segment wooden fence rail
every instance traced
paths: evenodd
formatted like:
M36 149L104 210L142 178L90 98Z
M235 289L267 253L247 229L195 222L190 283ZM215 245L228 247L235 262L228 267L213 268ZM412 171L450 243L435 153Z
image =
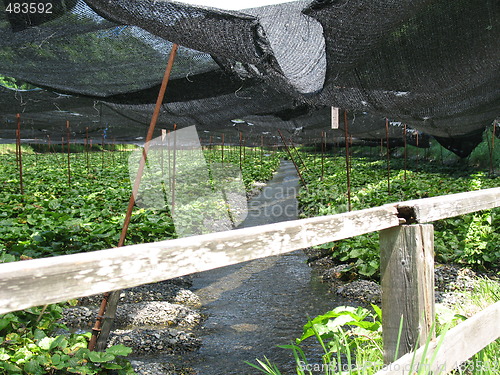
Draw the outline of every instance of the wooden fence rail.
M384 345L387 363L394 350L394 327L399 321L401 314L410 318L405 327L405 349L398 351L402 355L413 349L412 340L418 332L423 340L434 317L433 282L433 249L432 226L419 224L500 206L500 187L483 190L389 204L373 208L334 215L304 219L191 237L78 254L10 263L0 265L0 314L18 310L160 281L188 274L284 253L377 231L381 233L382 299L387 307L384 312ZM480 317L497 320L485 323L498 326L498 305L492 312L486 312ZM497 329L484 339L477 342L476 348L499 337ZM468 359L469 351L462 351L456 361ZM479 323L470 324L469 330L480 329ZM450 338L450 349L454 347ZM424 314L419 313L423 308ZM418 223L414 225L400 225Z
M9 263L0 265L0 314L35 306L64 301L70 299L107 292L160 281L184 275L292 251L400 225L397 210L393 204L369 209L335 215L298 220L177 239L105 250Z
M500 301L492 305L451 329L443 335L431 341L424 356L425 347L421 347L414 353L408 353L375 374L376 375L387 375L416 374L419 366L434 374L444 374L456 368L486 346L500 337ZM500 368L491 368L489 372L484 367L484 373L492 373L500 371ZM488 366L489 364L479 362L478 366ZM443 340L438 348L438 343Z

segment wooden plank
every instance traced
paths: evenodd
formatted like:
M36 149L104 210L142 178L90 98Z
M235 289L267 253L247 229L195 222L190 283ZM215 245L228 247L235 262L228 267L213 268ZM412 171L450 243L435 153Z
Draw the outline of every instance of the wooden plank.
M136 245L87 253L24 261L0 265L0 314L33 306L47 304L154 282L264 257L271 256L392 227L399 224L396 208L392 204L380 207L334 215L290 221L267 225L153 243Z
M474 355L486 346L500 337L500 302L497 302L451 329L445 334L442 344L438 350L435 360L431 363L430 362L436 351L437 344L441 337L432 341L429 345L425 359L423 360L424 347L419 348L416 353L414 363L423 363L422 366L435 373L446 374ZM413 353L409 353L376 373L376 375L398 375L410 373L409 372L413 357ZM412 370L416 372L416 364ZM494 372L499 370L498 369L490 369Z
M380 232L382 304L383 320L384 363L390 363L405 354L410 352L424 343L429 335L435 318L434 297L434 232L432 224L416 224L387 229ZM403 323L399 347L397 347L401 318L403 319Z
M421 223L425 223L478 211L498 207L500 206L500 187L494 188L429 198L414 200L403 202L397 204L399 210L406 216L411 216L411 222Z

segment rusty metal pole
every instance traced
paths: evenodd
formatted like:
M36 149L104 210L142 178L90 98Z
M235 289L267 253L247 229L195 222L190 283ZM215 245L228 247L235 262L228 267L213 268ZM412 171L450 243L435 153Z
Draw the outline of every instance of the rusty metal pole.
M19 159L20 141L19 137L20 133L20 116L19 112L16 116L17 122L17 127L15 132L16 140L16 147L15 149L16 165L19 170Z
M240 130L239 135L239 160L240 170L242 170L242 133Z
M172 180L172 186L171 207L171 214L172 218L174 216L175 206L175 197L176 175L176 159L177 155L176 151L177 143L177 136L176 132L177 126L175 123L173 128L174 132L173 151Z
M389 196L391 194L390 177L391 173L390 172L390 154L389 135L389 122L387 117L386 119L385 125L386 137L386 142L387 162L387 180L388 192Z
M404 139L404 180L406 183L407 179L407 126L408 125L404 124L404 131L403 135Z
M281 138L287 152L294 165L297 172L306 190L308 191L308 188L306 183L295 160L294 159L292 154L287 144L286 143L284 138L280 130L278 128L278 132Z
M88 131L88 127L86 127L85 145L86 164L87 168L87 173L90 173L89 162L89 148Z
M67 143L67 161L68 181L68 185L71 186L71 166L70 147L70 123L67 119L66 123Z
M221 162L223 165L224 161L224 154L225 140L225 136L223 132L222 134L222 140L221 157Z
M262 164L263 158L264 142L264 137L265 136L261 135L261 139L260 156L260 161Z
M20 194L24 196L23 174L22 150L21 147L21 120L19 112L16 116L17 120L16 141L16 157L18 165L19 173Z
M419 134L417 130L416 135L416 145L417 149L416 166L416 171L418 171L419 167L419 153L420 155L419 148Z
M296 153L304 169L304 170L309 171L307 167L298 150L293 142L291 138L289 139L290 143L293 149Z
M494 173L494 165L493 161L494 157L495 139L495 132L496 122L494 122L493 127L491 144L490 153L490 177L493 177Z
M166 89L170 76L178 47L178 44L173 44L155 107L146 138L142 158L140 159L138 171L134 183L132 193L130 197L126 215L121 234L117 247L122 247L124 244L133 209L135 202L135 196L138 192L140 183L146 162L146 158L149 147L149 142L152 140L156 124L158 120ZM88 346L90 350L98 349L99 350L104 350L110 332L120 295L120 291L113 291L105 294L101 304L95 324L92 330L92 336Z
M167 132L167 137L168 163L168 171L169 191L172 191L172 185L171 166L171 151L170 140L171 134L169 129Z
M321 181L323 181L324 177L324 168L325 150L325 142L326 142L325 138L325 133L323 130L321 133L322 140L321 141L321 149L322 153L321 162Z
M346 170L347 186L348 207L348 211L352 210L351 196L351 192L350 169L350 162L349 141L348 143L349 136L348 121L347 114L347 110L345 110L344 113L344 127L345 149Z

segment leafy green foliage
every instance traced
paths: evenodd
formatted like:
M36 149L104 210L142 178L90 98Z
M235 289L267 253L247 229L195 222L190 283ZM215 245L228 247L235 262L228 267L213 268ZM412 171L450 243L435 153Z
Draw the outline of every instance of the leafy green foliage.
M22 82L19 81L11 77L1 76L0 74L0 86L2 86L13 89L21 90L25 90L34 89L35 87L29 84Z
M417 170L414 164L411 169L404 172L403 160L392 158L391 165L390 194L388 190L386 161L358 156L352 158L351 188L352 206L353 210L379 206L387 203L450 194L499 186L500 178L490 178L487 172L462 167L453 169L435 162L421 163ZM474 213L435 222L435 252L438 260L444 262L457 262L484 268L497 267L500 261L500 208ZM322 168L319 155L311 154L302 154L308 169L302 171L309 190L301 189L299 197L302 218L346 212L348 208L345 163L344 156L327 156L324 161L324 176L321 180ZM366 277L378 277L379 269L379 256L378 235L374 233L319 246L320 248L331 249L332 257L342 262L352 264L358 273Z
M303 328L303 334L294 344L279 346L285 349L291 350L296 364L296 374L301 375L321 373L327 375L360 374L373 374L383 366L382 335L382 313L379 307L372 305L373 312L362 307L357 308L346 306L340 306L331 311L310 320ZM301 346L304 340L314 337L322 349L321 363L311 363ZM277 366L265 358L265 361L257 360L257 365L247 362L251 366L268 375L277 375L281 374Z
M0 154L0 184L4 187L0 196L0 263L12 262L18 260L84 252L114 247L118 241L131 191L128 170L128 151L115 153L90 153L88 159L84 153L71 154L72 182L68 186L66 154L23 154L25 195L19 195L19 181L15 157L10 153ZM134 374L130 364L124 359L132 350L121 345L111 347L104 352L91 352L86 349L90 334L62 334L50 336L66 328L58 323L64 305L54 304L44 308L36 307L0 316L0 374L109 374ZM168 239L176 236L172 220L167 210L136 209L133 213L127 239L128 243L143 243ZM261 167L253 171L252 167L261 156L253 153L246 155L242 168L245 183L250 189L256 181L264 181L270 178L279 165L279 157L276 153L264 159ZM239 163L239 155L234 151L226 155L225 162ZM213 161L218 157L215 153L207 152L207 156Z
M108 373L108 370L116 370L118 374L134 374L130 363L124 359L132 350L120 344L109 348L104 352L90 352L87 348L90 333L80 334L61 334L50 338L50 334L56 329L60 331L67 329L61 324L56 323L61 317L63 304L54 304L43 307L36 307L0 316L0 374L29 374L33 375L74 373L79 374L101 374Z

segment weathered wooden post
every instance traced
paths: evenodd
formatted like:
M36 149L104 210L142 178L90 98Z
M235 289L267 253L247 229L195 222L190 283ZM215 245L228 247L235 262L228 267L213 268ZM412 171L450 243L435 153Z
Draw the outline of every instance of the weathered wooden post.
M381 268L384 356L384 363L390 363L403 355L424 344L429 335L435 318L434 299L434 251L433 224L414 224L412 225L404 225L380 231ZM402 330L398 349L397 344L401 319L402 321Z

